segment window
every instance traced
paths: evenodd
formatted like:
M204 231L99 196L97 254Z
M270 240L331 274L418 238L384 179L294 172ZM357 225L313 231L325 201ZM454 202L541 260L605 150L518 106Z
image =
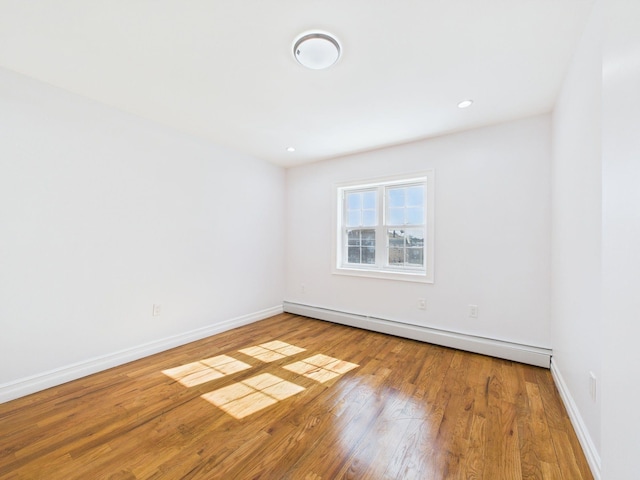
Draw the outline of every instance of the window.
M433 282L433 171L405 178L391 178L337 186L337 209L335 263L334 273L425 282Z

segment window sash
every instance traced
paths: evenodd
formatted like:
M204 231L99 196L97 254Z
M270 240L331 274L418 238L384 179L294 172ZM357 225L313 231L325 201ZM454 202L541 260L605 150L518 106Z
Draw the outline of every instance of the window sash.
M344 237L343 252L346 252L346 263L353 266L368 265L375 265L376 261L376 230L369 228L356 228L346 227ZM359 261L352 261L355 257Z
M397 269L409 269L422 271L426 269L426 251L427 245L425 239L425 227L412 226L408 228L404 227L390 227L385 230L386 236L386 267ZM409 262L410 257L416 258L416 253L421 262ZM391 262L392 257L399 260L396 262ZM392 245L391 237L395 239ZM415 243L409 243L413 239ZM407 233L411 230L411 234Z

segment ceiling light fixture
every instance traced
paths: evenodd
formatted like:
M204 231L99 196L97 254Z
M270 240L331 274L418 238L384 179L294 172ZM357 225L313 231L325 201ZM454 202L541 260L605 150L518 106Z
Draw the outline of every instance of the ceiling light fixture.
M328 34L315 32L303 35L296 40L293 49L293 53L296 60L302 65L308 68L316 70L325 69L331 66L337 62L341 55L341 48L339 42L332 36Z
M473 104L473 100L468 99L460 102L457 106L462 109L470 106Z
M296 149L294 149L296 148L291 146L286 148L287 152L295 152Z

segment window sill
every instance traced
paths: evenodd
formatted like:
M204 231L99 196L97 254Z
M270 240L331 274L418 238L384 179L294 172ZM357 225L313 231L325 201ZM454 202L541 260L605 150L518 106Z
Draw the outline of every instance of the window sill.
M360 269L340 267L341 268L335 267L332 272L334 275L341 275L361 277L383 279L419 283L434 284L434 279L429 277L424 273L398 272L390 271Z

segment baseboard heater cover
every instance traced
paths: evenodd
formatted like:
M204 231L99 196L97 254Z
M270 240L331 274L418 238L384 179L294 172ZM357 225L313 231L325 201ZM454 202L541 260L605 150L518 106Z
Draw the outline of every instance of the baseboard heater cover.
M419 326L381 318L345 312L314 306L284 301L283 306L285 312L378 332L471 352L495 357L546 368L550 368L550 362L552 353L550 349L514 343L493 339Z

